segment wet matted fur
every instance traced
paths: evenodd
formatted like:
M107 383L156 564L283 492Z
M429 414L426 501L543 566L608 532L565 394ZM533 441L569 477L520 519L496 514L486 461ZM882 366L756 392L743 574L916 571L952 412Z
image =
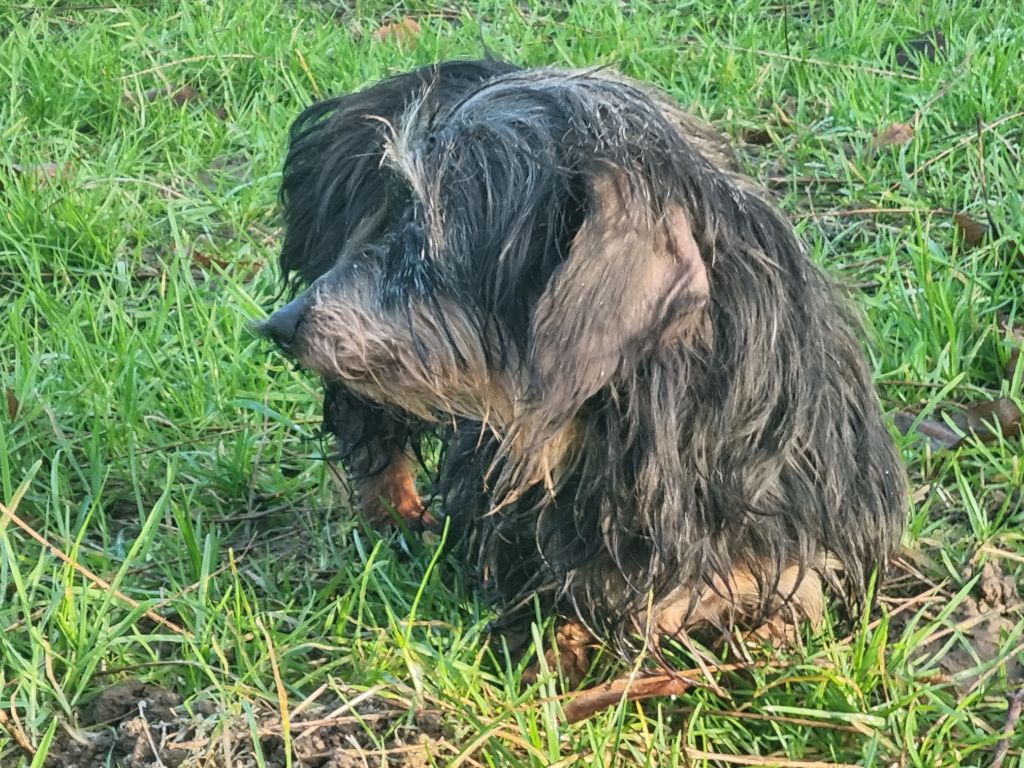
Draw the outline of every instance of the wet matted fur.
M438 479L439 517L449 517L482 588L511 613L538 595L544 605L626 650L638 639L705 630L777 631L820 618L825 586L856 609L874 572L884 567L901 535L906 505L904 473L881 414L850 310L765 193L738 171L729 148L717 134L647 87L603 71L523 70L496 61L445 62L306 109L292 128L282 187L286 232L280 266L301 294L269 319L264 332L326 383L325 421L360 488L367 515L380 521L392 512L413 523L427 515L412 480L407 453L425 429L438 435L445 446Z

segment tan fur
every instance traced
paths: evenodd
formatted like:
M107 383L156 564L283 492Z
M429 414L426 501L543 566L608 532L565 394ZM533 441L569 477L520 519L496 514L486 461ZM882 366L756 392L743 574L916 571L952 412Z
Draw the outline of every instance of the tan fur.
M662 636L685 635L710 631L720 632L736 625L742 625L745 618L758 614L763 603L763 588L750 568L740 567L729 574L728 581L717 576L711 585L704 584L694 587L678 587L655 605L653 610L655 631ZM794 639L799 625L805 621L813 627L819 626L825 611L822 577L817 570L791 565L782 570L773 593L769 598L769 611L763 624L753 629L751 636L772 641L789 641Z
M395 450L387 466L381 471L360 481L358 485L363 511L370 522L376 525L382 525L391 521L395 514L409 525L416 528L433 526L436 521L424 505L417 491L411 463L405 453Z

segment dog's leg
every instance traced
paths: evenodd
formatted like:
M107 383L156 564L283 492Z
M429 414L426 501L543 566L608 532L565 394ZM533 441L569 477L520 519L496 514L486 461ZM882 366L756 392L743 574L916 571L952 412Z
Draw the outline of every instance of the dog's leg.
M413 464L406 453L413 431L409 423L380 407L362 400L337 383L329 383L325 385L324 428L335 437L339 454L358 493L361 511L367 521L380 529L396 522L402 522L415 529L434 525L435 521L423 503L416 488Z
M555 645L547 650L544 655L546 668L557 672L564 683L565 690L573 690L579 688L590 668L591 662L590 650L596 641L580 622L571 620L558 627L555 633ZM523 672L522 681L526 685L536 682L541 668L540 663L534 663Z
M657 633L663 636L676 636L682 634L706 634L709 630L727 633L733 628L747 628L746 638L752 641L763 641L783 645L797 641L801 624L806 623L815 628L820 624L824 614L824 599L822 579L817 569L789 565L781 570L771 595L766 598L763 583L754 576L752 570L742 566L734 569L727 580L716 577L711 585L701 585L698 596L694 600L694 589L676 588L655 607Z
M430 512L424 505L416 489L412 463L402 449L394 447L383 470L356 480L362 512L368 521L378 527L385 527L397 517L411 528L416 529L434 526L436 522Z
M739 628L746 630L742 638L753 643L780 646L798 643L800 627L806 623L813 627L820 626L824 613L824 596L822 579L817 570L791 566L783 568L769 600L764 601L763 588L750 569L737 566L727 580L716 578L714 586L702 585L697 598L693 599L693 590L679 588L654 607L656 622L653 642L656 647L661 638L716 633L730 641L729 631ZM579 688L591 665L591 650L596 641L579 621L567 621L556 629L554 646L544 654L547 668L558 671L568 690ZM536 680L541 665L535 663L525 671L523 681L528 684Z
M800 625L806 623L813 628L820 626L824 613L824 593L821 577L816 571L810 570L804 572L801 577L800 569L795 566L791 566L782 572L773 600L773 606L765 621L748 634L748 639L755 642L767 642L773 645L790 645L798 643Z

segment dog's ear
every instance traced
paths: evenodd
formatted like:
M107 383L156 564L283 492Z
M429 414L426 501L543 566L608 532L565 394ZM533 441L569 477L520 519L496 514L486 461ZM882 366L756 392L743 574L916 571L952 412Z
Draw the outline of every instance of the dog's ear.
M535 403L548 423L570 418L587 399L614 380L616 375L668 345L685 341L702 321L709 294L709 275L683 206L669 199L654 209L638 183L610 170L602 170L590 179L588 214L573 238L566 261L556 271L537 304L532 323L530 361Z

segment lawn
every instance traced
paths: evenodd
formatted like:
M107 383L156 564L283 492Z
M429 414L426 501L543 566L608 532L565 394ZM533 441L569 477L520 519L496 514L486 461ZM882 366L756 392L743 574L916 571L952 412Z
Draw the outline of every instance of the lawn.
M73 3L15 0L0 10L0 632L0 765L7 766L720 766L1019 766L1024 613L1018 591L1024 566L1024 464L1020 427L1024 333L1024 200L1021 181L1024 90L1024 4L994 0L629 2L503 0L447 5L385 1ZM909 469L913 498L903 552L873 611L854 626L835 618L796 649L757 651L748 663L718 668L683 696L617 704L571 725L553 673L524 686L523 665L486 643L492 608L475 598L455 560L439 557L437 536L379 536L357 522L319 434L319 386L248 330L279 300L277 191L288 125L304 105L413 66L488 51L519 64L610 65L665 89L732 138L752 174L773 191L822 264L846 286L866 317L873 371ZM624 674L606 661L594 677ZM551 626L541 622L534 637L543 644Z

